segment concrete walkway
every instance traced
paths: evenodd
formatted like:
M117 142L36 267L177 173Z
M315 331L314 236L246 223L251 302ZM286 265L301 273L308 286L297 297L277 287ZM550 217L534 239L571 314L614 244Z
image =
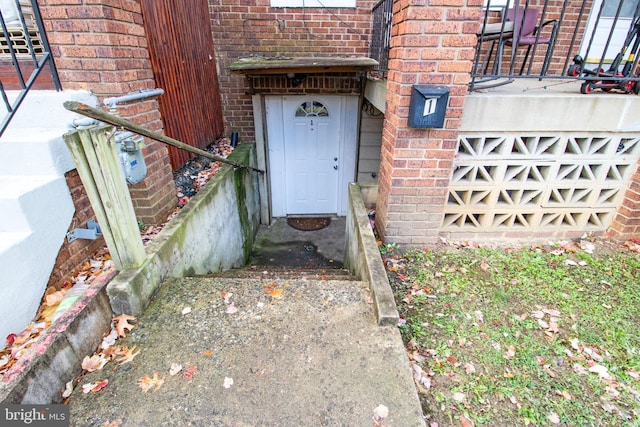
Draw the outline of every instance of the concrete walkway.
M425 425L403 345L397 327L377 327L367 284L356 280L320 280L304 272L292 274L293 268L266 271L259 265L253 273L245 271L242 278L226 277L204 277L173 279L166 283L127 337L116 343L141 352L132 361L119 366L112 361L101 370L85 375L69 401L73 426L103 426L107 422L121 421L124 426L385 426L409 427ZM313 253L318 257L341 244L340 234L323 242L315 238ZM287 240L294 252L316 232L293 233ZM139 381L147 376L165 380L145 393L139 386ZM81 386L107 379L109 384L100 391L83 394ZM389 409L389 416L375 424L374 411L381 404ZM258 241L276 242L281 249L283 241L263 234L278 229L272 227L261 232ZM173 363L183 368L174 376L169 373ZM290 258L297 256L286 249L282 252Z

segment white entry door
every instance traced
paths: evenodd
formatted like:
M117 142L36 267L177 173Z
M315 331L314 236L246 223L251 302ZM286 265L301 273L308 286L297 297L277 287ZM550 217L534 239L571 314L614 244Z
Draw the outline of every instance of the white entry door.
M309 98L301 102L297 99L286 99L283 106L285 114L289 115L292 119L284 129L285 145L285 161L287 166L286 183L286 208L288 214L328 214L337 212L338 172L339 151L340 103L336 102L326 105L320 101Z
M268 147L272 206L272 216L327 214L344 214L346 210L346 194L348 182L353 181L355 173L355 163L357 116L357 97L310 95L306 96L271 96L266 98Z

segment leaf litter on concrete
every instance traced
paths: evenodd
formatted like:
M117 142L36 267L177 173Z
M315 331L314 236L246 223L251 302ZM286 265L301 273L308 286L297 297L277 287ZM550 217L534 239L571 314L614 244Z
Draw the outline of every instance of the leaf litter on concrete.
M519 248L503 247L483 247L472 242L447 242L431 250L416 250L403 254L390 247L381 248L401 316L400 327L427 422L429 426L492 425L612 425L640 425L640 307L640 245L634 239L620 246L606 240L585 238L576 241L552 243Z

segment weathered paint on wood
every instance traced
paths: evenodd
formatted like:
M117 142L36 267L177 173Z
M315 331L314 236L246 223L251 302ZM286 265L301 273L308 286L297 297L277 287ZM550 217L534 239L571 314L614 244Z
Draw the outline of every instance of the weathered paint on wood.
M97 109L82 103L75 101L66 101L63 105L67 110L75 112L111 125L122 127L143 136L165 143L173 147L182 149L192 153L240 168L247 168L259 172L263 171L240 163L223 158L184 143L156 132L148 130L141 126L109 113Z
M111 137L113 131L112 127L99 126L82 129L65 134L64 138L71 152L93 208L99 222L112 257L118 270L139 267L144 262L146 255L142 242L135 213L125 178L118 159L117 149Z

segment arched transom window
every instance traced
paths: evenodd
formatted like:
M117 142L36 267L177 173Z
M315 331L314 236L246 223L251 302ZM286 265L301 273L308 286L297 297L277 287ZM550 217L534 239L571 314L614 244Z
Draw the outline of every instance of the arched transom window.
M321 103L317 101L306 101L299 105L294 116L299 117L328 117L329 113L326 107Z

